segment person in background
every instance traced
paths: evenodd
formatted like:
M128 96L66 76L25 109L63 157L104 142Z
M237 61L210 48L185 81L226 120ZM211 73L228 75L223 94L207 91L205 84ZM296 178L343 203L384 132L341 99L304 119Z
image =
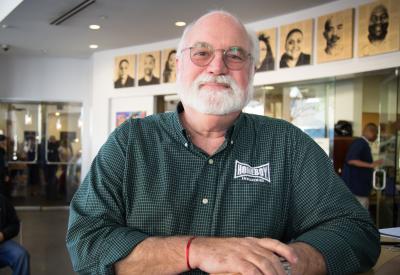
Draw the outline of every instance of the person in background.
M6 195L5 194L6 190L5 185L7 181L8 183L9 178L8 173L8 166L6 148L6 143L5 145L6 137L2 134L0 134L0 194Z
M51 200L56 198L57 190L57 179L56 174L58 167L58 162L60 161L58 147L59 149L59 143L56 139L55 136L51 135L47 143L47 160L45 164L45 169L46 191L46 197Z
M0 267L9 266L13 271L13 275L30 275L30 258L29 254L26 249L16 242L11 239L18 235L20 228L20 222L18 218L15 210L13 206L6 197L0 194Z
M166 83L174 83L176 80L176 67L175 63L176 55L176 50L173 50L169 52L165 65L163 73L163 82Z
M377 125L373 123L368 123L363 130L362 136L354 140L351 144L347 152L342 175L344 181L361 205L367 209L369 208L369 197L372 187L372 177L373 169L377 167L383 163L383 160L379 160L373 161L371 150L369 142L373 142L377 139L378 129Z
M204 15L186 28L177 49L177 86L181 101L175 112L163 113L126 121L112 133L95 158L88 174L71 201L67 238L67 245L75 271L82 274L181 274L233 273L282 275L286 271L295 274L350 274L367 270L374 265L380 252L379 235L368 214L356 200L335 172L328 156L310 137L298 128L286 121L241 112L253 96L253 79L258 58L258 42L255 34L249 33L239 19L224 11L215 11Z
M66 195L67 183L66 181L67 177L67 170L69 163L73 156L74 155L72 146L68 138L63 138L60 140L60 144L58 148L59 161L61 162L60 166L61 170L61 174L59 177L59 190L62 195Z
M287 34L285 44L285 53L281 57L280 64L280 68L292 67L310 64L311 56L303 52L302 51L304 37L303 32L298 28L293 29Z

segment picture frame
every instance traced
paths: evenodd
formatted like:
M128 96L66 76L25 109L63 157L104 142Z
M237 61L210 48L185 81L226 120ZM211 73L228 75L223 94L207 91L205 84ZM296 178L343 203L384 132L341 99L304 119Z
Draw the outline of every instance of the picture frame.
M313 38L313 19L308 19L306 20L286 25L280 27L280 55L279 68L285 68L296 67L306 65L310 65L312 62Z
M257 32L257 36L259 43L259 59L256 68L256 72L270 71L275 70L276 50L276 34L277 28L268 28L270 29L265 29L261 31Z
M165 49L162 51L161 58L162 74L162 78L161 76L162 83L175 83L176 81L176 52L177 52L175 48L171 48L169 49Z
M160 67L161 59L160 61L161 52L159 51L154 51L152 52L148 52L140 54L139 59L138 83L139 86L153 85L160 84Z
M121 56L115 57L114 62L114 88L117 89L122 88L133 87L135 86L136 66L136 55L125 55Z
M358 35L358 56L360 57L369 56L396 51L400 50L400 6L398 0L379 0L371 3L359 6Z
M353 58L353 49L354 9L350 8L345 10L325 15L318 17L317 26L317 63L321 63L349 59Z

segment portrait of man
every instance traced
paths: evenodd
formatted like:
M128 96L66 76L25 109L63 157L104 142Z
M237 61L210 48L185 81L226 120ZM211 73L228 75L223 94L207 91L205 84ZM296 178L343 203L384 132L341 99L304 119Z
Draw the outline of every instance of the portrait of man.
M161 63L163 68L162 75L162 82L165 83L175 83L176 79L176 49L167 49L162 51L162 61Z
M312 19L307 20L288 25L286 25L281 27L280 48L281 57L280 60L280 68L287 68L311 64L312 43L313 23Z
M259 43L259 63L258 63L256 68L256 72L268 71L276 69L275 68L275 56L276 34L276 30L277 29L273 28L272 29L268 29L258 32L257 35Z
M359 36L358 55L359 57L379 54L399 50L400 48L399 24L400 8L398 1L394 0L382 0L367 4L359 7Z
M144 53L140 55L139 72L139 86L151 85L160 84L160 52L152 52L148 53Z
M320 63L352 58L353 46L353 18L354 14L353 9L348 9L346 10L322 16L318 18L317 35L317 62Z
M124 56L116 57L115 59L115 63L114 76L115 74L114 88L118 88L131 87L135 86L134 74L135 63L135 55L127 55L129 56Z

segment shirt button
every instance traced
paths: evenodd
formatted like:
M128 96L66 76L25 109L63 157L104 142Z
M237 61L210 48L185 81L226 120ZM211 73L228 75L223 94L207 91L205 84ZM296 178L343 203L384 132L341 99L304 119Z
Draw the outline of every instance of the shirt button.
M233 144L234 142L232 139L230 143Z
M214 163L213 159L209 159L208 163L211 164L213 164Z
M204 204L208 204L208 199L207 198L203 198L202 203Z
M188 147L188 143L185 143L184 146L187 147Z

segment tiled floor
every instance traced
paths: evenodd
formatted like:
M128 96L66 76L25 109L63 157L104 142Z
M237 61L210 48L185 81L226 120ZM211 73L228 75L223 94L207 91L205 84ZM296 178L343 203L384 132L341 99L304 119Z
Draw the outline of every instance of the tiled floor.
M75 274L72 270L71 264L65 244L65 237L67 228L68 216L68 210L18 210L18 215L22 222L22 241L24 246L29 252L31 256L31 275L70 275ZM0 275L11 275L12 273L10 269L0 269ZM19 236L16 240L20 240Z

